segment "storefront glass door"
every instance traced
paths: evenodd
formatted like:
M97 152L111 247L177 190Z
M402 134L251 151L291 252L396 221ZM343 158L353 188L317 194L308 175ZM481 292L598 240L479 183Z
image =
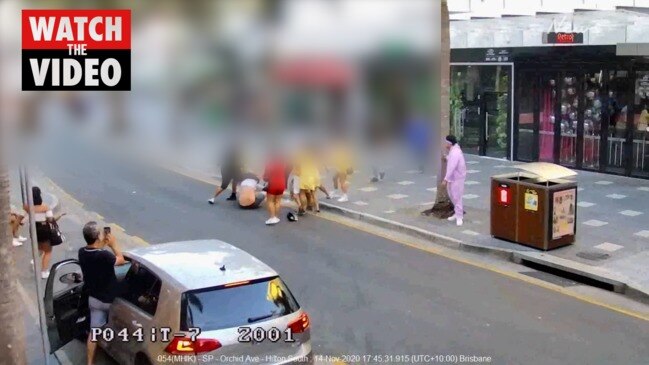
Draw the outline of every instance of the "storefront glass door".
M507 129L508 123L508 92L485 92L483 97L485 113L484 114L484 123L485 149L484 154L491 157L500 158L507 158L507 141L509 134Z
M556 75L550 74L543 74L541 78L541 83L539 99L539 151L538 157L539 161L548 162L555 162L554 153L554 149L556 109L555 106L557 98L557 79Z
M605 113L607 122L607 135L605 167L605 171L621 174L626 174L628 161L630 159L627 138L627 124L628 118L627 113L630 102L628 99L628 92L630 85L629 74L627 70L608 70L608 93L605 99Z
M511 102L511 66L501 65L465 65L451 67L451 132L457 136L463 149L467 153L483 155L500 158L507 158L510 135L509 130Z

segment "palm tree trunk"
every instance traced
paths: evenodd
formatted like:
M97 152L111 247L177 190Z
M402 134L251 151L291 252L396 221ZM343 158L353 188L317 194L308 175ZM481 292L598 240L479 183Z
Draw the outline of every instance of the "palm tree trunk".
M450 31L449 16L447 0L442 0L441 5L441 35L440 68L440 116L439 121L441 124L441 136L437 136L437 138L448 135L450 127L450 102L449 98L450 80ZM442 184L443 179L446 173L446 161L443 151L439 151L441 156L441 167L437 177L437 190L435 204L431 209L424 212L426 214L431 214L439 218L445 218L450 217L453 213L453 205L450 200L447 190Z
M0 155L0 228L0 273L0 340L2 356L0 363L14 365L26 364L25 351L25 339L23 310L24 304L19 301L17 277L14 266L14 250L12 246L12 238L9 226L10 202L10 188L8 170L1 152Z

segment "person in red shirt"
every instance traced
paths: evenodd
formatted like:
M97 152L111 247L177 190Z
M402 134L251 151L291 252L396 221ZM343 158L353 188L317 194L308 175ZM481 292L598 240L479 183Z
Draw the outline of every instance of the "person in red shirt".
M278 153L272 153L271 157L266 166L264 174L264 179L267 183L266 192L267 190L267 206L270 218L265 223L268 225L273 225L280 222L279 215L281 207L281 199L286 188L285 165Z

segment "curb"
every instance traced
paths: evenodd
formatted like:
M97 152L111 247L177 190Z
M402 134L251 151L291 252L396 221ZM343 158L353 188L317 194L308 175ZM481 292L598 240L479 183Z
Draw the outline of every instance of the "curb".
M558 257L552 256L542 252L533 252L519 251L493 247L470 243L384 218L320 201L320 206L326 210L346 217L403 233L428 240L434 243L463 251L492 255L521 265L526 261L604 283L613 287L613 291L640 302L649 304L649 290L640 288L631 283L627 279L618 277L614 273L604 272L587 265Z
M432 232L416 227L373 215L334 205L320 201L319 203L320 207L328 211L342 215L346 217L365 222L384 228L393 230L430 241L451 248L469 252L473 252L493 255L508 260L512 261L514 251L500 248L490 247L464 242L460 240L440 234Z

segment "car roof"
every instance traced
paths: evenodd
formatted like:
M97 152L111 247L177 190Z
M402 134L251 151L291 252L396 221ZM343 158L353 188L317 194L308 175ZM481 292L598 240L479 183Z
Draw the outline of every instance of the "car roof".
M127 256L143 264L164 282L177 286L180 291L192 290L223 285L236 282L259 279L278 275L272 268L247 252L220 240L194 240L156 244L127 251ZM225 265L225 270L220 269Z

